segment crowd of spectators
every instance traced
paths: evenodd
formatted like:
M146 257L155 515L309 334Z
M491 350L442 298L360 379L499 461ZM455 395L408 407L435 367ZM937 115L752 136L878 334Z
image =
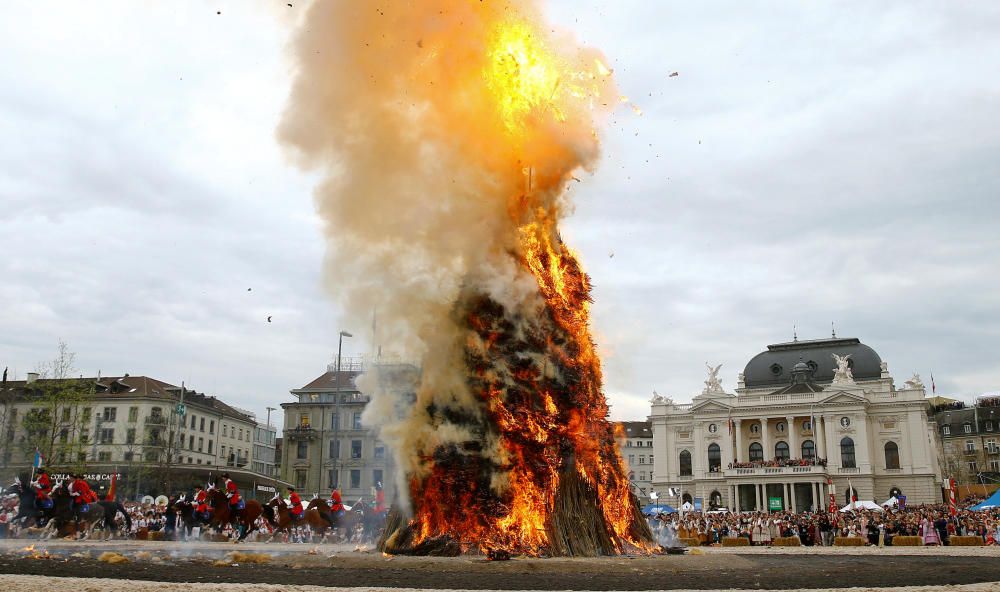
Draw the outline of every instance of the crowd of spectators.
M729 463L729 469L740 468L784 467L811 466L818 466L825 467L827 464L827 459L823 458L812 457L799 459L784 458L768 460L757 460Z
M836 537L858 537L866 539L868 545L891 546L895 536L919 536L923 545L947 545L951 536L979 536L987 546L1000 543L1000 510L984 511L959 510L955 516L950 516L947 505L913 507L904 509L866 510L830 513L792 513L788 512L756 513L698 513L661 515L651 520L654 531L669 526L680 538L696 539L702 544L721 544L724 538L746 537L752 545L770 545L776 537L797 537L803 546L830 546Z

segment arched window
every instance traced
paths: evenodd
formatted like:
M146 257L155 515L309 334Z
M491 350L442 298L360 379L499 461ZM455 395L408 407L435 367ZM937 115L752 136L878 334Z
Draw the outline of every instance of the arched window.
M811 460L815 458L815 443L811 440L804 440L801 446L801 458Z
M679 457L680 473L681 476L692 476L692 461L691 452L685 450L680 453Z
M722 497L720 492L714 489L709 496L709 505L710 509L714 509L718 508L722 506Z
M752 463L752 461L763 461L763 446L759 443L755 442L750 444L749 451L749 459Z
M682 502L685 503L693 503L692 496L688 493L684 493L682 496Z
M894 442L890 441L884 445L885 461L885 465L886 469L899 469L900 465L898 445Z
M840 441L841 457L841 466L845 468L856 468L855 449L854 441L849 437L845 437Z
M775 460L786 460L790 458L790 454L789 447L787 443L783 441L778 441L775 446Z
M721 470L721 449L719 445L715 443L711 443L708 448L708 457L709 471L713 472Z

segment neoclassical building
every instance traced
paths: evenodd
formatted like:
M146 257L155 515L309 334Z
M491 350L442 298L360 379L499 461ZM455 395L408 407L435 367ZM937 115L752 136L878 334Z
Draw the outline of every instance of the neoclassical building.
M725 391L718 378L719 367L710 368L705 388L690 404L678 404L663 396L653 396L650 416L655 454L652 486L668 504L690 501L705 508L726 507L735 510L793 508L798 511L827 507L832 493L840 507L849 501L849 487L853 487L860 500L884 501L893 495L905 495L907 504L936 503L942 500L936 424L929 420L925 389L916 375L897 390L886 364L874 350L852 337L776 343L751 359L739 376L735 395ZM671 489L679 493L671 499L664 496Z

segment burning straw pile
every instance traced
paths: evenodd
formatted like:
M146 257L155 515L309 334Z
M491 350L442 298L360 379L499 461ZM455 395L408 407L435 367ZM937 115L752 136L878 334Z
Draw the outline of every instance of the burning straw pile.
M500 559L517 552L538 555L600 555L646 549L651 536L632 494L616 447L603 392L600 362L589 329L590 282L575 257L561 241L557 223L567 212L567 185L598 160L597 126L621 102L603 57L546 24L532 1L479 2L436 0L408 3L373 0L369 2L314 2L295 38L298 77L279 133L303 164L326 172L316 194L319 214L326 222L331 287L349 314L362 319L378 308L377 340L422 363L416 385L392 385L386 374L363 376L358 385L373 396L363 420L379 426L398 463L402 502L379 545L385 552L447 555L479 551Z

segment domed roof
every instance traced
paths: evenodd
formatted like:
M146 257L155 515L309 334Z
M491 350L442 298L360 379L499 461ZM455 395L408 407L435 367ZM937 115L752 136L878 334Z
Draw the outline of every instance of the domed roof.
M849 363L854 379L859 381L878 379L881 375L881 358L872 348L863 344L856 338L832 338L828 339L796 341L769 345L767 351L760 353L750 360L744 369L744 382L746 388L768 387L792 383L792 372L798 363L803 362L813 370L811 380L820 383L833 381L835 365L833 354L844 355L850 354Z

